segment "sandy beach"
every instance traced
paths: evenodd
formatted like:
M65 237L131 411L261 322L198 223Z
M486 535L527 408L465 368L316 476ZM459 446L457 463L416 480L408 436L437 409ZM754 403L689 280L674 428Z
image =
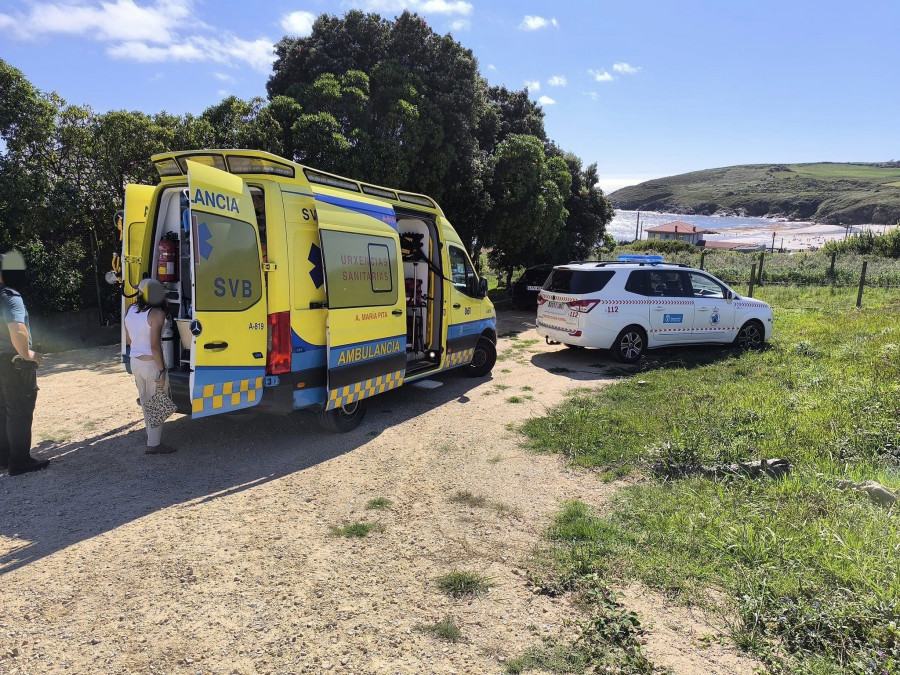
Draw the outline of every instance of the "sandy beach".
M774 248L789 251L815 251L822 247L827 241L843 239L848 236L870 231L874 234L882 234L897 227L896 225L855 225L848 228L843 226L808 222L785 222L773 221L771 226L763 227L739 227L726 229L707 236L706 240L712 242L716 241L745 244L758 244L772 247L774 233Z

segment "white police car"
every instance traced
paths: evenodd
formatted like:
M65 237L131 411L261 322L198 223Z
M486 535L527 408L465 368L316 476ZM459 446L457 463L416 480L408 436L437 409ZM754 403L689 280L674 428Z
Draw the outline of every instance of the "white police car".
M732 343L744 349L758 349L771 337L773 317L771 308L766 302L742 297L721 281L706 272L684 265L664 262L662 256L640 255L621 255L617 261L575 263L554 267L538 297L537 332L549 342L570 346L609 349L618 360L625 363L635 363L647 350L666 346L711 343Z

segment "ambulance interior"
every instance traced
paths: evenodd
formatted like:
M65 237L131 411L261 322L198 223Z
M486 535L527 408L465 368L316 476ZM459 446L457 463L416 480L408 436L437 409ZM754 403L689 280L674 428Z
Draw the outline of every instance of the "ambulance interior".
M189 195L187 188L169 188L160 197L151 262L152 276L161 282L166 290L167 314L173 321L173 329L164 329L162 338L164 359L170 371L190 371L191 349L190 323L193 318L192 308L190 238L191 232ZM251 186L250 191L255 209L263 255L266 250L265 205L264 193L261 188Z
M430 219L418 215L404 214L398 210L397 214L400 237L407 310L407 374L434 367L440 360L441 350L443 293L441 256L436 224Z

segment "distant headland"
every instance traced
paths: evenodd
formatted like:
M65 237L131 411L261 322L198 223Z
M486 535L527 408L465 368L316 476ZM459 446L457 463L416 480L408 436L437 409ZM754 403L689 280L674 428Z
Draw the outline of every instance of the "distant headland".
M726 215L762 217L845 225L862 224L896 224L900 218L900 161L877 163L832 163L743 165L705 170L656 179L612 192L608 197L616 209L641 210L701 215Z

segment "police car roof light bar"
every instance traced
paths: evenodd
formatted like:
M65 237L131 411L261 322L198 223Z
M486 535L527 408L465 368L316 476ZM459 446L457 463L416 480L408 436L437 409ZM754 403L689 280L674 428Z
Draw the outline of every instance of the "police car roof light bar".
M642 263L661 263L665 262L663 256L659 255L622 254L617 257L617 260L621 262Z

